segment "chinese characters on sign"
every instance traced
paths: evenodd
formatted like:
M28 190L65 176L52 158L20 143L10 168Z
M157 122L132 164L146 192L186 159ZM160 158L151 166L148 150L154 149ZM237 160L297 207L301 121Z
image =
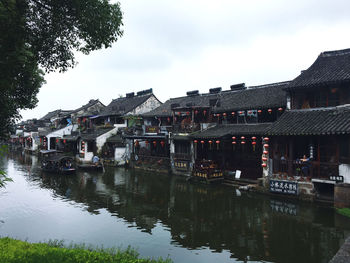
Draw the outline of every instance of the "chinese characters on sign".
M188 162L182 161L175 161L174 165L176 169L181 170L187 170L188 168Z
M329 178L331 181L342 182L344 181L344 177L342 176L330 176Z
M297 195L298 193L298 186L297 182L293 182L274 180L270 180L270 192L285 194Z

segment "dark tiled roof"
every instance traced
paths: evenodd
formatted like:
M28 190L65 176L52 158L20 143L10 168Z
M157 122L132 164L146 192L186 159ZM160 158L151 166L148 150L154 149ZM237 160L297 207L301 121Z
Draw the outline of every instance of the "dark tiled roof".
M346 50L330 51L321 53L316 60L308 69L304 71L288 85L288 88L292 90L297 88L310 87L335 83L346 82L350 81L350 49L344 49Z
M202 139L209 138L220 138L225 136L244 135L264 135L266 134L268 129L271 125L271 123L258 123L256 124L236 124L222 125L218 125L212 128L199 132L191 134L191 137L194 138Z
M245 90L235 91L228 91L220 93L220 107L215 107L213 112L219 112L245 110L257 109L262 108L266 108L285 107L287 102L286 93L284 89L289 83L287 80L286 82L282 82L264 85L251 87Z
M64 117L71 114L73 112L70 110L63 110L60 109L53 111L46 114L46 115L39 119L40 120L48 120L48 121L52 118L56 116L59 117Z
M155 95L152 93L144 95L131 97L125 97L112 100L112 101L100 114L100 116L111 116L115 115L120 116L124 115L133 110L140 105L146 101L151 97Z
M83 140L93 140L105 133L106 133L113 129L113 127L111 128L96 129L94 130L82 133L80 135Z
M198 95L173 98L167 101L157 108L147 113L143 114L144 117L151 117L155 116L160 117L164 117L171 116L172 113L171 106L177 104L177 108L183 107L184 108L190 105L197 107L210 107L210 100L215 99L219 99L219 106L212 107L214 112L223 112L264 108L285 107L286 103L286 93L284 89L289 82L281 82L278 83L256 86L243 90L233 91L229 90L220 92L215 94L200 94Z
M100 99L93 100L95 99L91 99L88 103L72 111L71 113L75 113L78 112L82 110L86 110L90 107L98 103L100 103L104 106L99 100Z
M350 105L342 106L327 108L321 108L297 110L292 110L284 112L280 118L275 122L271 126L268 130L268 135L318 135L341 134L350 133Z
M121 135L119 134L117 134L107 139L107 142L114 143L123 143L123 139Z

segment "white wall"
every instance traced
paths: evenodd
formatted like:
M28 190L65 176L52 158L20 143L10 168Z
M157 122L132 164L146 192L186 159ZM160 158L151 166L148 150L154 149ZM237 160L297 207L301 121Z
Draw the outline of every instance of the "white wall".
M339 167L339 175L344 177L344 183L346 183L350 184L350 165L348 164L340 164Z
M74 124L75 125L70 125L61 129L54 131L50 133L45 137L47 137L48 145L48 150L50 150L50 138L54 137L55 138L63 138L64 135L71 135L72 130L73 131L76 131L78 129L78 125Z
M137 107L132 111L126 114L129 115L138 115L149 112L150 111L160 106L161 104L155 96L153 95L146 101L142 104Z
M108 138L112 137L113 135L117 134L118 128L120 127L116 127L111 130L103 134L96 138L96 142L97 152L101 152L103 146L106 142Z
M126 147L116 147L115 150L114 154L115 158L116 165L124 165L126 161Z

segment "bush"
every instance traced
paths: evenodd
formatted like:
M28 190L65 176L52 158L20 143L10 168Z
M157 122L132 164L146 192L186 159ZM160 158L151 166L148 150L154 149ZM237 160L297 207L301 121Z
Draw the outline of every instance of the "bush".
M10 238L0 238L0 262L3 263L106 263L168 263L173 262L169 259L164 260L160 258L156 260L152 259L139 259L136 251L130 248L126 249L127 250L112 249L93 248L82 245L71 245L67 247L64 246L63 242L52 241L48 243L30 243L12 239Z

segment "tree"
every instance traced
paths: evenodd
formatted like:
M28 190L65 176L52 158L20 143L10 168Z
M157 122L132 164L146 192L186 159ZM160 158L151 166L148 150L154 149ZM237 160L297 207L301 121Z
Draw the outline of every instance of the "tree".
M34 108L38 102L36 96L44 82L44 73L57 70L63 72L76 65L73 52L78 51L88 54L97 49L110 47L124 33L121 29L122 23L122 14L119 3L110 4L108 0L0 0L0 124L0 134L1 136L14 121L20 118L19 110Z

